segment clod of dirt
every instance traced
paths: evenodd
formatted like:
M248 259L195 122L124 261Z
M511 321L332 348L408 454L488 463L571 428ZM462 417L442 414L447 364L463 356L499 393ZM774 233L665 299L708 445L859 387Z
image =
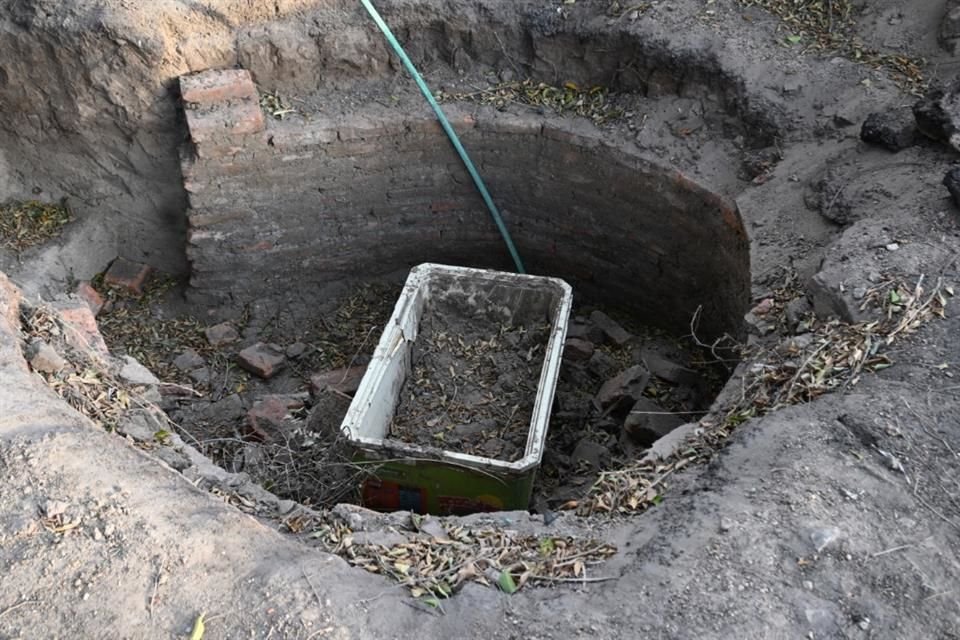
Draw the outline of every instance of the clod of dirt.
M469 313L452 299L437 303L433 312L422 320L418 337L413 349L412 371L405 382L390 430L390 437L410 443L511 461L523 456L550 327L506 324L491 315Z
M942 183L947 188L951 195L956 206L960 208L960 167L953 167L944 176Z
M861 129L861 139L866 142L879 145L893 152L899 151L914 145L916 137L916 126L912 115L905 112L893 111L871 113L864 122Z
M946 143L956 150L960 150L960 82L954 82L946 87L932 90L914 105L913 112L919 130L925 135L931 139Z

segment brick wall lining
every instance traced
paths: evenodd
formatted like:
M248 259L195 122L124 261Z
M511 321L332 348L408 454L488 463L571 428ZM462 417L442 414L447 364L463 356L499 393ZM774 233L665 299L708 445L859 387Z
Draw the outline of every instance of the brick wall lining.
M188 254L192 271L190 296L215 307L292 294L305 298L337 281L392 273L424 261L504 268L511 266L508 254L480 198L437 123L428 116L373 110L340 119L318 116L308 120L265 121L249 109L252 98L206 88L215 97L210 104L186 104L192 142L183 149L183 173L190 200ZM702 330L705 336L738 331L749 293L748 242L736 206L673 170L644 158L631 143L612 141L586 121L479 111L472 114L453 106L447 110L499 205L530 272L566 277L581 295L622 305L650 325L685 327L699 305L704 309Z

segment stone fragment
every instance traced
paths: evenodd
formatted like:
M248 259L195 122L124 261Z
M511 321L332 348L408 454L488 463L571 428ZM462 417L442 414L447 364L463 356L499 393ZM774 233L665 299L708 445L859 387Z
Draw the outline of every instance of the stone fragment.
M205 362L203 358L195 351L191 349L187 349L178 355L173 361L173 365L178 369L182 371L190 371L204 366Z
M211 346L217 348L235 342L241 337L232 324L225 322L207 328L203 331L208 342Z
M42 340L34 340L28 349L28 357L31 368L35 371L46 373L56 373L64 368L67 364L66 360L50 345Z
M578 442L571 455L571 461L574 466L582 465L586 465L595 470L602 468L610 456L610 452L608 448L600 444L589 438L584 438Z
M960 0L946 0L944 16L942 18L938 35L938 41L941 47L946 51L955 55L960 44Z
M147 410L135 410L124 414L117 425L117 431L134 439L139 442L153 442L157 432L163 430L163 424L159 421L157 417Z
M94 316L90 308L85 303L78 301L64 303L55 304L64 330L64 335L69 346L96 359L105 360L109 355L109 350L100 333Z
M286 357L282 350L273 345L258 342L243 350L237 356L237 361L239 365L248 371L264 379L268 379L275 375L284 365Z
M946 143L956 150L960 150L960 134L958 130L960 126L960 81L956 81L943 89L934 89L930 91L914 105L913 110L918 130L931 139Z
M96 289L87 281L83 281L79 283L75 292L77 296L87 304L94 316L100 312L104 304L104 299Z
M796 331L809 313L812 311L812 307L806 296L800 296L789 301L785 307L785 316L788 327L791 331Z
M628 342L634 337L615 321L601 311L596 310L590 314L590 321L603 332L605 338L619 346Z
M153 373L134 358L130 356L123 356L124 363L118 374L122 381L135 385L157 385L160 381Z
M330 390L349 395L355 394L366 370L366 365L358 365L351 367L332 370L312 375L311 380L311 394L316 397L325 391Z
M48 500L44 506L44 512L47 517L51 518L65 514L66 511L69 505L66 502L58 500Z
M960 166L957 166L950 169L945 175L942 181L942 183L948 190L955 204L960 208Z
M211 372L209 368L204 366L196 369L190 370L188 374L191 380L198 385L208 385L211 379Z
M693 386L701 385L702 379L698 372L668 359L653 350L644 348L641 352L641 359L650 374L672 383Z
M667 435L685 422L679 416L666 413L662 407L648 398L640 398L633 406L624 423L624 431L633 441L640 445L649 446L662 437Z
M573 362L583 362L589 360L593 354L595 349L594 344L587 340L579 338L568 338L565 342L563 356L566 359Z
M251 439L261 442L275 440L282 432L284 428L284 423L292 410L304 407L304 398L299 395L269 395L258 399L247 414L247 424L248 430L247 434Z
M307 349L307 345L301 342L296 342L287 346L285 352L287 356L292 359L296 359L303 355Z
M625 404L633 404L642 397L642 393L648 382L650 375L645 366L635 364L604 383L594 398L594 403L602 410L614 410Z
M307 418L307 430L329 437L339 433L341 425L350 405L350 399L327 389L313 396L313 405Z
M860 137L865 142L881 146L892 152L897 152L914 145L915 141L916 125L910 114L896 111L870 113L861 127Z
M131 293L139 295L143 292L143 287L151 272L151 266L118 257L112 263L104 276L104 282L109 285L125 289Z

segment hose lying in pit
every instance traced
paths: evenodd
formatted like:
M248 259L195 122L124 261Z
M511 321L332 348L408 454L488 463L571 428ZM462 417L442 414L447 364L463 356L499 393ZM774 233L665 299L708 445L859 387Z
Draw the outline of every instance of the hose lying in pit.
M513 260L518 273L524 274L525 270L522 261L499 211L488 192L484 182L445 115L420 74L386 23L369 0L360 1L386 38L391 47L415 81L423 95L432 108L443 129L460 157L483 199L502 237Z

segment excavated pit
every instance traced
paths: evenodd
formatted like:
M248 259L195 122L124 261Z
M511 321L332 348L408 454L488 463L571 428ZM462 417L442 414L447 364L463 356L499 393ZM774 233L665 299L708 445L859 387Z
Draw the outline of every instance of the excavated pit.
M312 378L338 367L364 365L397 290L378 287L361 331L316 331L317 320L346 309L373 284L398 282L411 266L425 262L510 270L510 257L471 180L443 131L371 25L283 18L238 30L236 72L230 64L208 65L228 71L184 73L173 92L163 90L141 128L139 148L156 152L149 172L133 158L115 163L127 194L93 179L80 194L75 182L52 181L42 195L69 197L81 214L77 229L62 251L78 277L90 277L113 256L91 214L116 217L110 238L119 254L179 276L188 264L187 308L175 303L153 317L187 312L205 326L228 320L240 331L240 341L204 351L199 365L170 366L190 345L168 340L160 355L169 380L198 387L208 395L204 402L168 398L165 407L203 451L228 470L250 472L261 464L278 433L263 427L270 402L278 423L293 417L294 441L313 429L330 431L345 408L341 400L301 394ZM576 291L575 326L591 331L590 312L602 309L636 336L628 345L596 343L598 356L564 368L546 460L546 490L553 504L576 493L562 480L581 458L594 468L625 463L645 447L625 446L621 432L629 407L591 413L590 400L606 380L654 355L702 378L682 384L654 375L645 395L661 403L652 408L687 417L706 411L729 371L701 353L702 345L742 334L750 287L749 241L732 196L741 186L739 168L750 150L769 146L777 136L776 110L747 95L709 53L673 48L632 31L628 25L567 24L555 14L520 3L508 7L480 4L454 18L425 3L386 3L384 14L444 102L444 109L491 191L529 272L566 279ZM288 353L285 375L265 381L239 373L233 362L241 349L255 342L279 343ZM350 495L306 495L301 488L311 480L288 455L292 436L281 432L283 480L252 473L280 496L324 504ZM570 92L573 105L486 99L516 85ZM86 130L70 139L81 157L95 156L96 145L125 147L127 132ZM50 110L25 123L17 144L44 141L43 119L57 120L55 100ZM117 353L134 351L115 322L104 332ZM186 191L187 214L157 231L157 220L181 209ZM35 173L64 171L58 150ZM598 92L604 100L602 113L576 108ZM179 160L184 192L173 189L171 165ZM24 165L33 167L36 154L24 145ZM143 198L137 185L160 184ZM186 117L175 118L169 103L177 103Z

